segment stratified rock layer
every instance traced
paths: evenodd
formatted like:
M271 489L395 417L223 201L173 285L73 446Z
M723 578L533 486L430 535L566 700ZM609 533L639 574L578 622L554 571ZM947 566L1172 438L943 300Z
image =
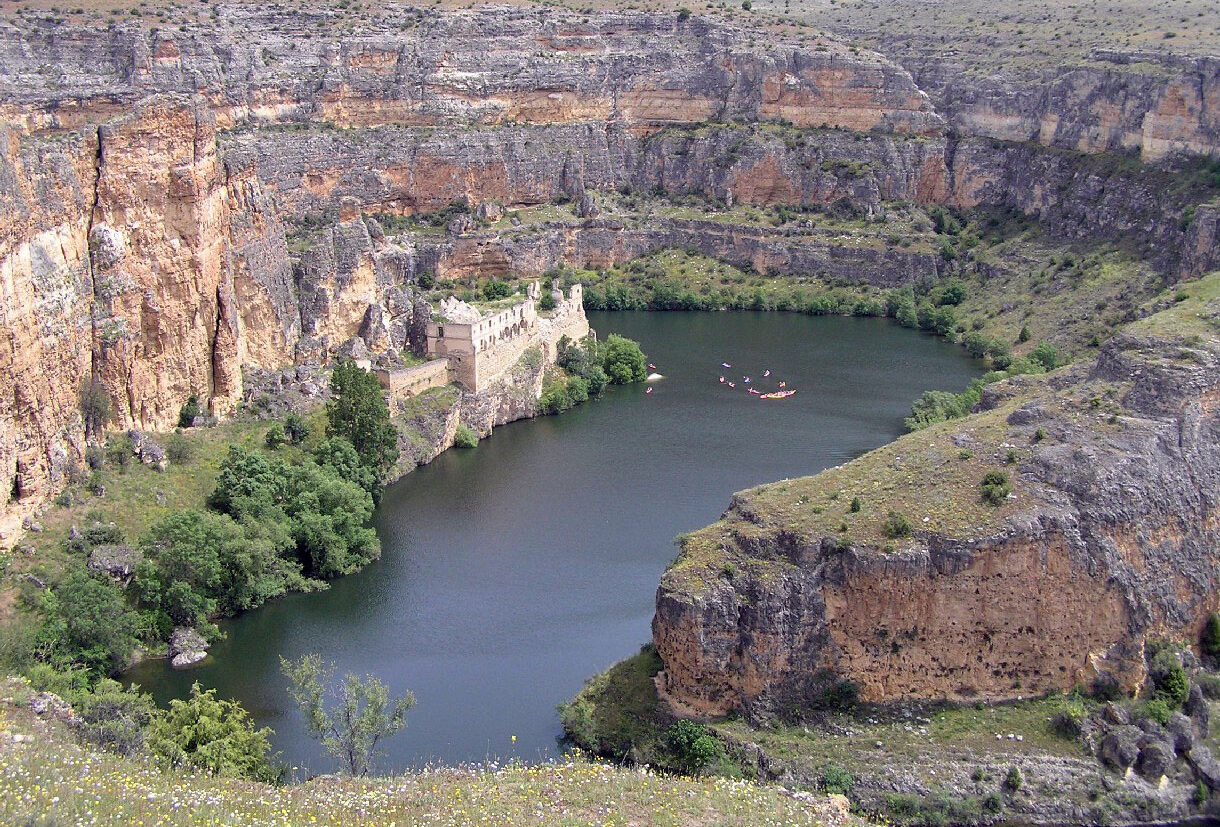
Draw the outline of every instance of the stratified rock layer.
M1144 680L1143 644L1149 639L1197 640L1208 614L1220 608L1217 516L1220 464L1220 350L1214 341L1129 334L1110 342L1096 359L1045 378L1014 380L985 395L982 414L917 433L822 476L737 494L721 522L695 535L659 589L653 637L666 666L662 690L680 710L714 716L741 709L758 718L816 709L836 681L851 680L865 700L1011 698L1070 688L1108 672L1131 690ZM989 469L1010 475L1014 495L1000 507L981 504L977 480ZM900 511L914 526L913 536L886 541L879 530L889 510ZM845 532L826 533L812 509L843 513ZM898 477L904 467L918 467L916 478L887 489L874 482ZM836 502L856 496L868 503L861 517ZM1203 313L1214 326L1220 315L1210 304ZM948 513L938 509L946 495L955 498ZM963 477L965 496L951 488Z

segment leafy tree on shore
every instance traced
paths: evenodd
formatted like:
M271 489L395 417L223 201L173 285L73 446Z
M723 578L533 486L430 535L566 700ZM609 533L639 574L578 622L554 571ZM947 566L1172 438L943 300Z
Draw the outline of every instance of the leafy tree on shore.
M646 359L637 342L615 334L610 334L601 350L602 367L612 384L624 384L643 381L646 377Z
M390 420L389 410L380 384L373 374L361 368L352 360L339 363L332 373L331 384L332 400L327 403L328 428L326 436L346 438L355 449L362 462L380 479L398 458L399 452L397 432Z
M373 676L359 677L348 672L340 684L332 684L335 668L334 664L324 664L318 654L308 654L293 662L281 657L281 669L289 681L289 694L304 713L309 734L320 742L327 753L339 761L342 771L353 776L367 775L380 741L401 731L406 725L406 714L416 703L411 691L392 700L385 684ZM328 710L327 695L334 695L334 701Z
M127 606L120 591L112 582L92 575L82 568L71 571L57 587L42 594L40 608L45 620L38 636L37 647L41 659L57 665L79 664L97 676L108 674L123 666L137 641L139 618Z

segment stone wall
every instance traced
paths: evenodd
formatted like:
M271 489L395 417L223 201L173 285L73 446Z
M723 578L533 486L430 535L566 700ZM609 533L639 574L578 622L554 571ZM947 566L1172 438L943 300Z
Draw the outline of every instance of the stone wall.
M393 369L375 368L374 372L382 386L386 391L391 406L431 388L443 386L450 383L450 368L448 359L437 358L423 364L405 368Z

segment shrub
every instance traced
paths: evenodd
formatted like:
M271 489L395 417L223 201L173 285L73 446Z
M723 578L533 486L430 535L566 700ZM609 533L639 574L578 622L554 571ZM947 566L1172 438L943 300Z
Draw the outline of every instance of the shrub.
M543 391L538 402L539 409L543 414L550 415L557 414L572 408L572 402L567 393L566 382L551 382Z
M302 444L309 437L309 428L301 416L294 412L289 412L285 417L283 425L285 435L290 443L294 445Z
M690 9L685 7L681 7L678 11L677 16L679 21L684 21L690 18L692 13Z
M724 756L723 744L713 736L703 724L685 719L681 719L669 726L665 733L665 743L673 757L679 771L691 775L696 775L708 765Z
M277 450L289 442L285 432L284 426L281 423L277 422L272 424L266 433L265 438L265 443L268 448L272 450Z
M1027 325L1023 325L1018 334L1018 342L1023 343L1027 342L1031 337L1031 333Z
M1047 342L1043 341L1038 344L1029 354L1029 358L1033 361L1039 364L1048 371L1052 370L1061 364L1060 354L1054 346Z
M235 701L217 700L214 688L203 692L196 682L192 685L190 698L172 700L168 709L153 720L149 730L148 739L150 749L176 766L188 764L199 767L219 776L269 782L275 781L280 775L270 759L270 728L255 729L247 712Z
M857 513L861 511L862 505L861 500L859 496L855 496L852 500L849 507L850 512Z
M551 291L544 291L540 297L538 304L538 309L541 311L550 311L556 309L557 303Z
M281 660L281 670L289 681L289 694L303 712L309 734L321 743L326 752L339 761L342 771L353 776L363 776L369 771L380 741L401 731L406 725L406 714L416 703L411 691L392 699L385 684L372 675L361 678L349 672L339 684L332 684L335 668L333 664L324 664L318 654L309 654L296 661ZM334 696L328 710L327 695Z
M615 334L610 334L602 350L602 367L612 384L625 384L642 381L646 378L646 359L637 342Z
M89 468L95 470L99 470L105 465L105 451L101 446L95 445L89 445L86 450L85 457L86 463Z
M194 452L194 448L190 440L180 433L174 433L169 436L166 446L166 453L167 457L171 463L180 465L185 464L193 458Z
M126 434L113 434L107 441L105 450L107 459L112 465L118 466L121 472L125 472L134 455L134 448L130 437Z
M454 442L455 447L468 449L477 447L479 439L476 433L468 426L460 422L455 433Z
M997 471L990 471L983 478L981 485L982 498L987 504L998 506L1006 500L1010 493L1009 481L1007 475Z
M1200 641L1202 653L1214 661L1220 659L1220 614L1212 613L1208 618L1203 630Z
M135 644L139 625L137 616L129 610L119 589L109 580L93 576L82 569L75 569L55 588L41 594L39 607L45 621L38 635L38 649L42 659L59 666L76 664L99 676L107 674L123 666Z
M327 436L342 436L354 447L363 464L380 479L399 457L398 434L390 420L388 405L379 381L372 373L361 368L354 361L346 360L333 370L330 384L332 399L326 407L328 421Z
M890 510L884 523L882 529L884 534L887 538L894 539L909 537L913 531L911 523L905 516L898 512Z
M572 405L578 405L587 401L589 397L589 385L588 381L578 376L569 377L564 390L571 401Z
M1050 722L1051 730L1061 738L1074 741L1081 735L1084 716L1082 708L1068 707L1057 712L1053 715Z
M496 279L492 279L485 283L482 288L481 292L484 299L490 301L510 296L513 292L512 286L506 282Z
M197 396L191 395L180 410L178 421L178 427L187 428L192 426L196 417L200 416L202 412Z
M822 789L828 793L846 795L850 790L855 780L852 774L837 764L829 764L824 768L821 778Z
M99 435L111 418L112 412L109 395L106 391L104 385L95 378L91 378L81 386L79 394L79 404L87 436Z
M1156 653L1149 664L1149 675L1154 687L1154 698L1162 699L1171 708L1181 707L1188 697L1190 683L1177 652L1172 647L1165 647Z
M1149 719L1154 721L1163 726L1167 726L1172 715L1172 711L1169 705L1163 697L1154 697L1140 706L1135 712L1137 718Z
M1112 675L1108 673L1103 673L1093 680L1091 687L1091 694L1094 699L1103 702L1118 701L1125 696L1119 681Z
M1024 781L1020 768L1015 765L1011 765L1007 773L1004 782L1004 788L1012 792L1017 792L1022 788Z

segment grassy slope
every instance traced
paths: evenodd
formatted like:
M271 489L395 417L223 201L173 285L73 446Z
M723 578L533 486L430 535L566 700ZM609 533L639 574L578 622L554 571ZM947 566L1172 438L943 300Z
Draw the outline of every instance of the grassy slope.
M181 771L163 772L147 761L121 758L78 745L61 723L39 719L20 705L26 693L18 682L9 680L0 689L0 822L13 824L238 825L407 825L673 825L823 825L844 823L844 814L833 802L792 797L779 788L718 779L685 779L579 761L528 767L514 763L501 768L436 769L389 778L356 780L327 777L280 787L223 779Z

